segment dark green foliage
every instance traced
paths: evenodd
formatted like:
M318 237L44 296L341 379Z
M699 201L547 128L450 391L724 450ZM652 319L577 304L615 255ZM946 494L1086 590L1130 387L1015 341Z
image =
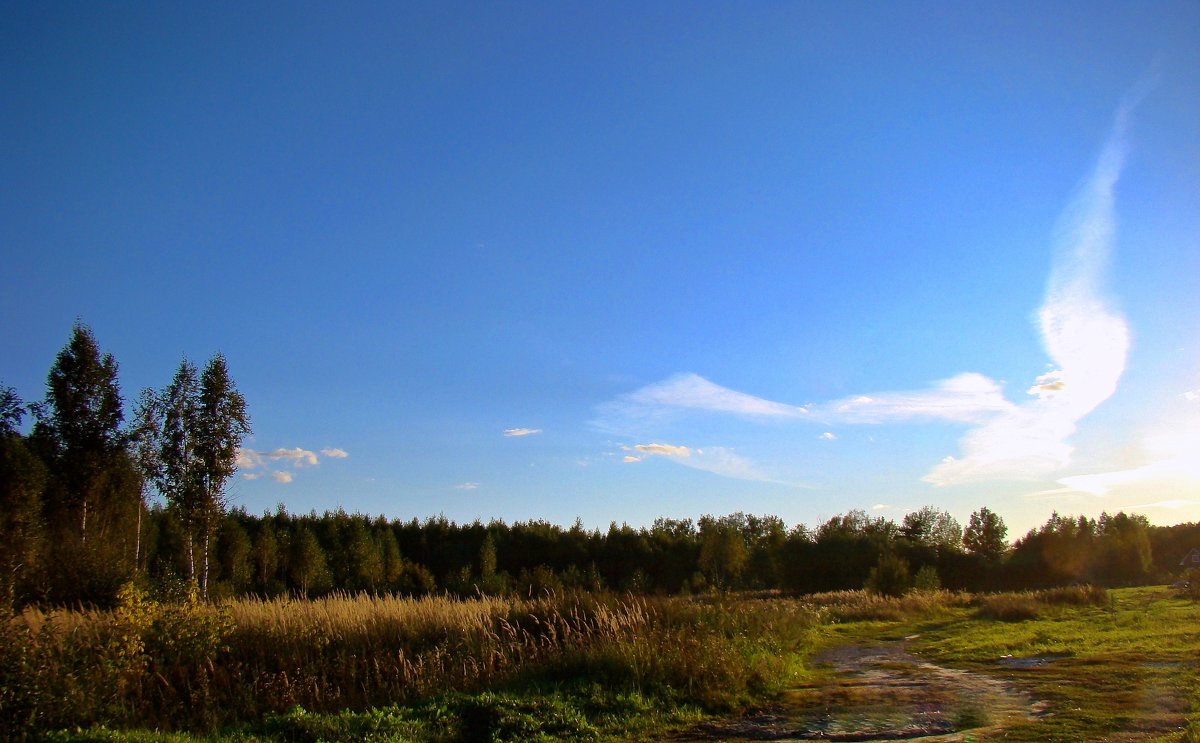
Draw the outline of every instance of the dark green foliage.
M990 563L998 563L1005 555L1009 547L1005 540L1007 528L1001 517L984 506L971 515L969 523L963 535L963 544L968 552Z
M42 500L47 478L45 466L29 449L24 440L14 431L0 433L0 616L23 601L36 595L43 544Z
M142 479L127 449L128 435L121 427L123 419L122 401L117 376L117 365L110 353L102 355L89 327L76 322L69 341L57 357L48 375L45 401L34 406L37 419L28 444L45 465L46 477L42 500L44 564L55 566L45 573L41 593L52 601L113 601L115 589L133 572L138 555L138 520L142 505Z
M881 556L876 565L871 570L864 586L870 592L885 596L900 597L907 593L912 587L912 580L908 562L897 555L889 553Z

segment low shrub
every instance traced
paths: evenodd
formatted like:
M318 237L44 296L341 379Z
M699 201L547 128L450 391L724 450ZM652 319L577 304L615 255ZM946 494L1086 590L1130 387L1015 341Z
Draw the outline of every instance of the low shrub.
M1104 587L1088 585L1079 585L1034 591L993 594L981 596L977 599L978 607L977 614L982 618L1004 621L1022 621L1039 618L1049 608L1055 606L1085 606L1108 607L1112 605L1111 593Z

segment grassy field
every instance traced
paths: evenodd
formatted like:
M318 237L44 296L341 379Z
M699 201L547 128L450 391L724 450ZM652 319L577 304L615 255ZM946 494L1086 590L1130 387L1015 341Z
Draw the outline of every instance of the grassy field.
M810 660L831 648L895 642L932 663L999 680L1036 703L1037 712L989 733L986 710L958 716L963 739L1200 741L1200 605L1159 588L1117 590L1075 588L1037 593L978 596L945 592L917 593L896 600L854 592L805 597L650 598L581 594L549 596L535 600L341 597L310 601L240 601L216 607L193 601L161 606L130 589L116 612L27 612L5 623L0 641L0 738L70 741L543 741L664 740L710 720L729 720L800 688L818 688L828 673Z

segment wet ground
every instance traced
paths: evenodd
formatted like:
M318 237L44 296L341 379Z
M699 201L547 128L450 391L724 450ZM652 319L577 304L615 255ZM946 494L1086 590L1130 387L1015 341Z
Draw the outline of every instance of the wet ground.
M814 664L831 672L826 683L787 692L778 703L766 709L735 719L706 723L683 735L679 740L762 741L814 740L831 741L961 741L965 732L979 734L998 730L1015 721L1043 714L1042 707L1004 681L984 674L936 666L908 652L902 641L868 646L851 646L832 649L815 656Z

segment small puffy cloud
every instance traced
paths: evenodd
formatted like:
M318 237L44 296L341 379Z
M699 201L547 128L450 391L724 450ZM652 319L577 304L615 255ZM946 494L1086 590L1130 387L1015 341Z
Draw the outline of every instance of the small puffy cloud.
M628 463L633 463L642 461L642 457L631 455L625 455L623 458L623 462Z
M821 433L818 438L825 441L832 441L837 439L837 436L832 432L827 432Z
M239 448L236 460L236 466L240 469L255 469L263 466L264 460L261 454L251 449L243 448Z
M542 429L524 428L512 428L504 431L503 435L507 437L520 437L538 434L542 432Z
M245 480L251 481L259 479L262 477L262 473L244 473L240 476Z
M1027 390L1027 393L1039 397L1047 397L1055 393L1063 391L1067 387L1060 370L1056 370L1040 376L1035 380L1035 384Z
M631 450L647 454L674 457L689 457L692 452L688 447L665 444L651 443L653 444L638 444L633 446Z
M1186 401L1194 403L1196 402L1200 402L1200 389L1195 390L1190 390L1183 393L1182 396Z
M479 487L479 483L473 482L465 482L454 486L455 489L460 490L468 491L475 490Z
M870 510L874 512L883 511L891 508L890 504L878 503L871 506Z
M285 484L293 482L293 476L291 473L284 471L275 471L271 473L272 479L279 483Z
M338 448L326 448L321 450L321 455L331 458L335 458L339 459L346 458L350 455L345 450Z
M300 468L306 466L314 466L318 464L318 458L315 452L297 447L288 449L286 448L279 448L263 454L267 459L278 461L289 461L293 467Z

